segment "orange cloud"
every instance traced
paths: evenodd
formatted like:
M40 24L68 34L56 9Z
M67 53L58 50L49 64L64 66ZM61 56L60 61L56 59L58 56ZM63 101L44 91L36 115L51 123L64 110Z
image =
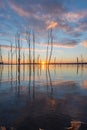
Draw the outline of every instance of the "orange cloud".
M53 21L49 22L51 23L47 22L48 26L47 29L54 28L59 25L58 24L58 23Z
M82 44L84 47L87 47L87 41L83 41Z

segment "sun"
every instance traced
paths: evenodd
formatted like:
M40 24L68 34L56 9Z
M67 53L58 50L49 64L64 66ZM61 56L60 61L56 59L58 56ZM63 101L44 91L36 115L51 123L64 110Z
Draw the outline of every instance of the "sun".
M40 63L43 65L46 63L43 61Z
M42 60L41 65L42 70L46 69L45 68L45 62L43 61Z

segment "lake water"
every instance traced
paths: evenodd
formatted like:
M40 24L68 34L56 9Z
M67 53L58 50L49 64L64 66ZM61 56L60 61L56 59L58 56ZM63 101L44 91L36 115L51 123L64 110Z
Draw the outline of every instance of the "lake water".
M42 65L31 66L25 65L21 65L20 68L17 66L0 65L0 126L10 127L14 127L18 130L43 130L41 129L48 130L64 130L69 128L71 124L71 121L87 123L87 65L81 66L80 64L79 66L73 65L50 65L48 69L44 64Z

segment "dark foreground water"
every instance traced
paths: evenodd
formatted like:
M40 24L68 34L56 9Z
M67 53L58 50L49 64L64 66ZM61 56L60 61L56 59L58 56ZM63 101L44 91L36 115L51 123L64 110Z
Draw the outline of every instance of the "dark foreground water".
M64 130L68 129L77 130L87 130L87 77L87 66L77 66L73 65L67 66L63 66L55 65L49 66L49 70L48 68L47 70L45 65L38 66L40 65L34 66L36 67L30 66L23 66L21 65L19 69L18 66L11 66L13 67L7 65L1 66L0 64L0 126L4 126L7 128L13 127L17 130Z

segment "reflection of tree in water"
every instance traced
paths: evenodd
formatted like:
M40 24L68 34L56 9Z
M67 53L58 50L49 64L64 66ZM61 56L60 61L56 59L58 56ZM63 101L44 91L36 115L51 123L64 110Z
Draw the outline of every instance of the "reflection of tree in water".
M81 75L83 75L84 71L85 64L84 66L84 64L80 64L82 65L77 64L77 76L79 73L79 71L81 71Z
M56 64L54 64L54 73L56 76Z
M77 76L79 72L79 64L77 64Z
M30 92L31 80L31 65L29 65L29 97L31 93Z
M46 65L46 77L47 89L47 95L48 93L48 85L49 87L48 83L48 79L49 81L48 76L48 70Z
M29 94L29 99L31 99L32 98L35 99L35 65L32 65L30 64L28 65L28 94ZM32 79L31 79L31 75L32 75ZM31 92L31 90L33 91ZM23 73L25 73L23 72ZM33 87L31 88L31 87ZM26 66L27 67L27 66ZM32 81L31 81L32 80Z
M33 99L35 99L35 34L33 30L33 40L32 38L33 42Z
M10 56L10 52L8 50L8 80L9 82L10 74L9 76L10 71L9 67L10 59L9 60Z
M11 63L11 88L12 90L13 82L13 65Z
M0 65L0 85L1 87L2 77L3 69L3 65Z
M81 68L81 75L83 75L84 69L84 65L82 63Z
M38 64L37 67L37 75L40 80L41 72L41 64Z
M17 92L17 76L18 72L17 65L16 66L16 94Z
M20 95L20 65L18 65L18 86L17 91L19 97Z
M33 99L35 99L35 64L33 64Z
M23 52L23 80L25 80L25 54Z
M50 70L49 66L46 66L46 73L47 85L47 92L48 90L48 82L50 84L51 90L51 97L53 97L53 89L51 77Z
M17 37L18 49L18 88L17 90L18 94L19 97L20 93L20 69L21 65L20 67L21 62L21 58L19 57L21 57L20 52L21 54L21 50L20 47L21 49L20 40L20 33L17 33Z

